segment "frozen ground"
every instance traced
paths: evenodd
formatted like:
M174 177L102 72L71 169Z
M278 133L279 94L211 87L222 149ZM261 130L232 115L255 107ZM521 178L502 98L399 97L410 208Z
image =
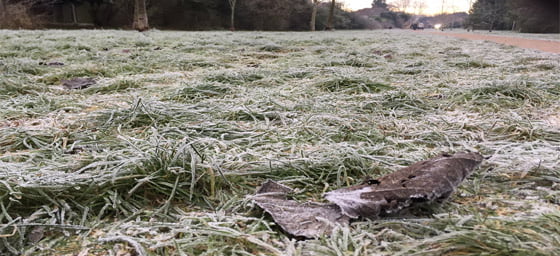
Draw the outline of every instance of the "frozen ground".
M420 35L406 31L346 31L309 33L207 32L47 31L4 31L0 31L0 199L0 250L1 254L70 255L124 255L128 252L143 255L422 255L511 254L551 255L560 253L559 175L560 171L560 56L491 43ZM489 159L442 206L431 206L413 213L374 220L359 220L346 227L340 227L332 236L314 240L299 241L282 233L270 218L245 198L267 179L273 179L297 189L296 200L320 200L323 192L360 182L363 176L379 176L440 153L465 150L479 151ZM60 81L76 77L94 77L98 84L82 90L64 90ZM60 61L63 65L41 65Z

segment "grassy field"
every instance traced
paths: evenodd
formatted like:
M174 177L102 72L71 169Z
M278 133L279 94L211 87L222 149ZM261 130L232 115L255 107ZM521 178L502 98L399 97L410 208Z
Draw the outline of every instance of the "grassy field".
M39 31L0 31L0 254L53 255L275 255L560 255L560 56L486 42L476 42L401 31L346 31L307 33L213 32ZM488 158L446 203L409 214L372 220L357 220L347 227L339 227L331 237L301 241L288 237L248 198L264 180L272 179L297 189L295 199L322 201L323 192L358 183L366 175L377 177L444 152L479 151ZM95 77L97 84L82 90L64 90L61 81L77 77ZM56 61L65 65L47 65Z

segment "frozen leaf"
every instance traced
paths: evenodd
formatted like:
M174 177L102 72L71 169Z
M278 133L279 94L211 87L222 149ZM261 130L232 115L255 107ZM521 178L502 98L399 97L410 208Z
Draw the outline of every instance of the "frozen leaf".
M353 218L362 217L372 218L384 213L393 213L415 203L439 200L447 198L456 188L482 161L483 157L477 153L457 153L453 155L443 154L434 158L419 162L378 179L369 179L362 184L325 193L325 198L340 207L343 213Z
M268 212L279 225L287 232L292 235L310 238L330 233L337 224L343 225L349 223L350 218L366 217L373 218L385 213L393 213L417 203L441 200L447 198L456 188L482 161L483 157L477 153L457 153L453 155L443 154L434 158L419 162L378 179L368 179L362 184L325 193L325 198L335 204L301 203L287 199L287 194L294 191L290 188L270 180L264 183L253 198L256 204Z
M38 242L44 237L45 231L45 227L41 226L36 226L38 227L34 227L28 235L29 236L27 236L30 243L34 244Z
M65 64L61 62L39 62L39 65L54 66L62 66Z
M318 237L324 234L329 234L336 225L341 225L348 224L349 218L342 214L340 209L337 205L331 204L322 204L310 202L302 203L287 199L287 194L293 191L291 188L269 180L262 185L262 186L252 198L256 204L272 216L275 222L286 232L294 236L310 238Z
M67 89L83 89L87 88L92 85L96 84L96 81L92 78L71 78L73 79L66 80L62 80L62 85Z

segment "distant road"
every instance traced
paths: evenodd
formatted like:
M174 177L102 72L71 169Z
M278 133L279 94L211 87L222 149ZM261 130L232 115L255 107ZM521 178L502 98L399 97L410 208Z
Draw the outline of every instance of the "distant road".
M473 33L450 33L435 31L426 31L423 33L428 33L437 35L448 36L459 38L474 40L485 40L503 44L515 46L524 48L540 50L540 51L560 54L560 42L544 40L529 39L503 36L485 35Z

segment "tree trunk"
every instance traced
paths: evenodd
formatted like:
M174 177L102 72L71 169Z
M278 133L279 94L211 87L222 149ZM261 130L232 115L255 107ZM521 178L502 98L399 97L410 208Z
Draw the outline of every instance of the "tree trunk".
M4 1L5 0L0 0L0 26L3 20L4 22L6 15L6 7Z
M315 31L316 29L316 17L318 6L318 0L313 0L313 7L311 17L310 25L310 29L311 31Z
M231 12L230 23L230 29L231 31L235 31L235 21L234 19L235 15L235 11L236 1L238 0L229 0Z
M77 24L78 23L77 18L76 8L74 3L71 3L71 4L72 20L74 24Z
M334 23L334 12L336 1L337 0L332 0L331 3L326 29L329 30L334 30L333 21Z
M146 0L135 0L134 13L133 29L135 29L139 31L145 31L149 29L148 17L147 15L146 4Z
M492 32L494 28L494 24L496 19L496 15L493 9L492 11L490 21L489 33L490 32Z

